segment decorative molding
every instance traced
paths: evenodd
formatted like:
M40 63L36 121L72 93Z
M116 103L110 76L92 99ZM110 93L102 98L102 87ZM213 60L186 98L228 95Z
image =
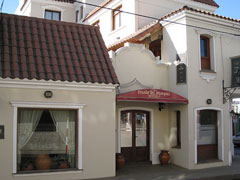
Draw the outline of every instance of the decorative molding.
M10 103L13 107L30 108L56 108L73 109L81 109L86 105L84 104L75 103L71 103L69 102L70 103L63 102L65 103L51 102L34 102L24 101L26 102L20 101L22 102L16 101L11 101Z
M47 89L66 90L74 90L83 91L102 92L111 92L115 90L115 88L119 85L107 84L90 83L76 82L59 81L55 81L49 80L50 81L41 80L37 80L17 79L12 79L8 78L4 79L0 78L0 87L9 88L7 87L14 88L21 88L40 89Z
M208 83L213 80L216 79L216 73L212 73L204 72L200 71L200 76L204 81L205 79Z
M154 87L152 86L148 86L143 84L138 80L135 78L133 80L127 83L123 84L120 85L120 88L127 88L132 86L136 84L141 86L142 88L147 89L151 89Z

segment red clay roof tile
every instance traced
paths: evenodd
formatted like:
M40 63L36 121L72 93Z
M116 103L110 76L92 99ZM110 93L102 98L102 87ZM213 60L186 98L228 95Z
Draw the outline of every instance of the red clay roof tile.
M5 14L1 14L0 31L0 77L5 78L35 79L69 81L98 83L113 84L119 83L110 60L104 43L98 28L93 26L78 24L53 21L42 19Z

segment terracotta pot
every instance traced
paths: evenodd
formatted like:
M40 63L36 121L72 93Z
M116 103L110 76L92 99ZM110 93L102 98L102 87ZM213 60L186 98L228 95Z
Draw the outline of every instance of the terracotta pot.
M165 150L161 150L161 153L159 155L159 160L161 165L165 165L168 164L168 163L170 159L169 151Z
M125 159L123 155L119 153L117 153L117 160L116 158L117 162L116 166L117 164L117 169L118 169L122 168L125 164Z
M48 154L40 154L35 161L36 168L39 170L45 170L50 169L52 161Z
M61 169L69 168L68 162L64 161L60 161L58 164L58 168Z

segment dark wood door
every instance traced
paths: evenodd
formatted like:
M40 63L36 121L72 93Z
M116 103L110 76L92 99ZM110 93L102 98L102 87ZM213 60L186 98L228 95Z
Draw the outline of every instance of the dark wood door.
M121 114L121 151L123 154L127 162L140 161L148 161L149 159L149 113L145 111L141 111L136 110L132 111L122 111Z
M198 163L209 161L213 160L218 159L218 140L217 115L217 111L213 110L202 110L197 113L199 113L198 124L198 145L197 149L198 159Z

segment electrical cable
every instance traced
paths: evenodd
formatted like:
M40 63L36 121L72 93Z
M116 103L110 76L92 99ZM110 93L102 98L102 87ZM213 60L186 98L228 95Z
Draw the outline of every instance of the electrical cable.
M116 10L117 11L127 14L141 17L150 19L154 20L158 20L164 22L166 22L174 24L182 25L187 27L196 28L204 30L206 30L219 33L235 36L236 36L240 37L240 34L236 34L222 31L206 28L192 25L186 24L181 23L172 21L154 17L141 14L134 13L126 11L120 10ZM81 2L76 0L75 2L78 3L87 5L100 8L109 10L114 11L115 9L102 6L93 4L91 3Z
M4 0L3 0L1 4L0 11L1 13L2 11L2 9L4 4Z

